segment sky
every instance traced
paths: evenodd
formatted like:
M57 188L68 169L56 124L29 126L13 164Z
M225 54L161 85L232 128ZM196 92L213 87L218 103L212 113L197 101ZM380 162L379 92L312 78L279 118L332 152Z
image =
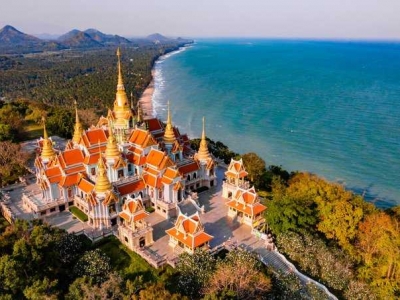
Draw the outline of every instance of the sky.
M105 33L122 35L126 37L143 36L156 32L175 37L259 37L282 38L318 38L341 39L375 39L400 40L400 0L231 0L64 0L0 0L0 27L11 25L28 34L62 34L73 29L95 28Z

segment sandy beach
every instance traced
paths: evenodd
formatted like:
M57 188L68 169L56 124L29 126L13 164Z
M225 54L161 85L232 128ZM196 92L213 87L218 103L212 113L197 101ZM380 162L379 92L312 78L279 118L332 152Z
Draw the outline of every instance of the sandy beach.
M144 119L148 119L153 117L153 112L152 99L154 91L154 79L153 79L147 87L143 93L139 101L143 111L144 117ZM154 78L154 71L152 71L152 77Z

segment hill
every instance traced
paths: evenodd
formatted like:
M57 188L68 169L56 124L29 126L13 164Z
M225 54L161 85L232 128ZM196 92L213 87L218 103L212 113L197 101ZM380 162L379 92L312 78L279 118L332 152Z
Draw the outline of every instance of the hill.
M159 43L171 41L173 39L164 36L158 33L154 33L154 34L149 35L145 38L152 41L156 43Z
M118 44L130 44L131 42L127 39L118 35L105 34L95 29L88 29L83 32L87 34L92 38L92 39L100 43L107 44L115 45Z
M92 48L103 47L104 45L94 39L88 34L84 32L74 29L58 38L57 41L68 47L75 48Z
M31 35L26 34L9 25L7 25L0 30L0 53L8 54L15 53L29 53L36 52L60 50L66 47L54 41L49 42L45 41Z
M40 39L30 35L23 33L15 28L9 25L4 26L0 31L0 42L3 43L7 43L16 45L26 43L39 43L43 42Z

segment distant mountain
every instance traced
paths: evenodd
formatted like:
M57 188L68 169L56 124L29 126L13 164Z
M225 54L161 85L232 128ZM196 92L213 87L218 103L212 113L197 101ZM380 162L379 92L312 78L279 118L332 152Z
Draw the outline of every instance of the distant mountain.
M34 34L34 36L40 39L45 40L55 40L59 38L60 36L60 34L51 34L45 33L41 33L39 34Z
M66 46L73 48L90 48L101 47L104 45L103 44L95 40L88 34L84 32L75 29L59 37L57 40L59 42Z
M0 31L0 42L5 43L14 44L14 45L18 44L29 43L38 43L42 42L39 38L23 33L19 31L15 28L9 25L4 26Z
M177 39L168 38L158 33L152 34L144 38L133 38L129 40L121 36L102 33L96 29L89 29L82 31L74 29L54 40L55 36L44 34L40 35L43 39L21 32L11 26L8 25L0 30L0 54L19 54L49 51L55 51L68 48L77 49L89 49L110 46L123 45L136 47L149 46L153 44L174 44L178 43L178 46L193 42L194 41L179 38Z
M158 33L154 33L154 34L149 35L145 38L152 41L160 43L164 42L171 41L171 39L162 35Z
M87 34L93 39L98 42L105 44L130 44L131 42L127 39L123 37L117 35L105 34L95 29L88 29L84 31Z
M9 25L7 25L0 30L0 53L26 53L58 50L66 48L58 43L54 42L47 42L40 39L31 35L26 34Z

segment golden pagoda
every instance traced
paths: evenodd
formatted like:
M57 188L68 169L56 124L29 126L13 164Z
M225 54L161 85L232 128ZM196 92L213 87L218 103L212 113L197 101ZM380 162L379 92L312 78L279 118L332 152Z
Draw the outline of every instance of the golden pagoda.
M42 118L44 130L43 140L43 144L42 148L41 157L43 160L49 160L53 157L55 156L55 152L53 148L52 142L48 137L47 131L46 128L45 119L44 117Z
M120 125L124 126L126 124L126 120L128 120L131 116L131 110L129 105L129 101L126 93L123 81L122 74L120 56L121 56L120 49L120 48L117 49L118 65L118 79L116 97L114 104L113 112L116 119L116 125Z
M74 127L74 131L72 141L77 144L78 144L81 138L83 131L83 127L79 119L78 111L77 106L77 102L76 100L74 101L76 116L76 121Z
M105 152L105 155L106 159L115 158L120 156L120 152L118 146L117 141L113 133L113 131L109 123L108 129L109 131L109 136L107 140L107 144Z
M205 119L203 116L203 122L202 135L200 144L197 157L198 157L199 160L208 160L210 157L210 155L207 144L205 130Z
M99 193L104 193L111 190L112 186L107 176L106 172L106 168L103 161L101 154L100 155L98 165L97 176L95 186L94 185L94 190Z
M167 122L164 135L164 140L165 144L173 144L175 141L176 140L172 124L171 120L170 109L170 105L168 100L168 109Z

